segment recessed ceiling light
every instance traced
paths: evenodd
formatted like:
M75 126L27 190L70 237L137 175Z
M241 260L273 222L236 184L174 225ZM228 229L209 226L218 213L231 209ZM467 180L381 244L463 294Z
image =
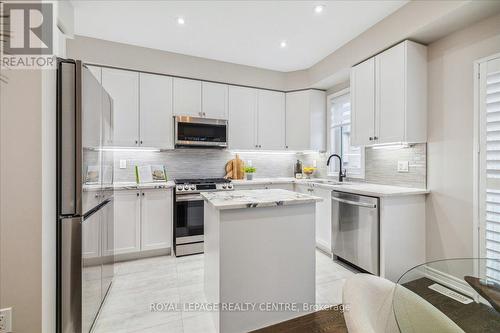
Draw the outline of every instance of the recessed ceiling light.
M319 5L315 6L315 9L314 9L316 13L321 13L323 11L324 7L323 5Z
M185 23L185 21L183 17L178 17L177 19L177 23L180 25L184 25Z
M287 42L285 41L281 41L280 46L281 48L285 48L287 46Z

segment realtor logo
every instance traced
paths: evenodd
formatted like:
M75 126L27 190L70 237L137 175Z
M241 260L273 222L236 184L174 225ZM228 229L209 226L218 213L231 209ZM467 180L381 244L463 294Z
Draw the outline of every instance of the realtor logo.
M4 21L2 25L3 29L8 29L8 39L3 51L5 54L14 55L48 55L53 53L53 4L49 3L8 3L3 5L3 9Z

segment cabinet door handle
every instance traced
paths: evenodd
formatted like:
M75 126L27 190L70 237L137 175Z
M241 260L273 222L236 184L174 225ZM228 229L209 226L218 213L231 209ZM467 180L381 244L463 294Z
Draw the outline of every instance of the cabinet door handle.
M139 195L138 191L136 194L137 198Z
M369 137L369 140L372 141L373 139L373 137Z
M207 113L203 112L203 116L206 116L206 114Z
M142 196L145 196L145 194L146 193L142 192Z
M138 144L138 140L135 140L135 144L137 145Z
M373 139L373 140L377 140L379 138L375 136Z
M141 146L143 143L142 139L140 142Z

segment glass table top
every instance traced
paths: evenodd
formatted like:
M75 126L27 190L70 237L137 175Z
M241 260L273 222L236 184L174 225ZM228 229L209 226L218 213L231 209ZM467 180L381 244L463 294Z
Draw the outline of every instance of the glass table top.
M500 259L451 259L431 262L413 268L400 277L396 285L393 298L393 308L397 324L401 332L496 332L500 332Z

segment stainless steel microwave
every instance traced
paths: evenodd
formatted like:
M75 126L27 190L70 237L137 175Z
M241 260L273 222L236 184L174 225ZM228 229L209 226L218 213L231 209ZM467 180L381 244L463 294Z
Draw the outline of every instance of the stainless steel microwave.
M227 120L202 118L187 116L175 116L175 147L195 147L218 148L226 148L227 144L228 130L227 131L228 124Z

